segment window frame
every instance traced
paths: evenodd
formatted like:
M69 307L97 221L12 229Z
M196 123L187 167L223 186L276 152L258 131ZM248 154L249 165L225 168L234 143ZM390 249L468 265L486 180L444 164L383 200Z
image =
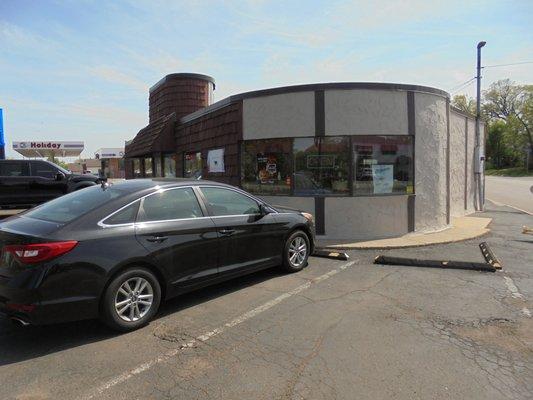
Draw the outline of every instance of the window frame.
M250 142L261 142L277 140L287 140L289 143L290 150L288 154L288 158L289 168L288 176L290 179L290 183L288 186L288 193L266 193L252 192L258 196L262 196L281 197L294 196L294 154L293 149L294 141L294 137L289 137L287 138L270 138L260 139L240 140L239 143L238 166L239 164L239 180L241 188L243 187L243 177L244 171L243 171L246 149L246 144Z
M411 134L399 135L389 135L381 134L379 135L351 135L350 138L351 178L352 191L351 192L351 197L377 197L400 196L411 196L416 194L415 172L416 168L415 167L415 145L416 135ZM413 193L400 193L396 192L386 193L366 193L368 194L361 193L357 194L355 193L354 174L355 167L354 162L354 155L353 146L354 142L353 138L357 138L360 137L408 137L411 139L412 151L412 169Z
M137 214L135 223L142 224L154 223L169 222L187 220L194 220L207 217L205 208L194 187L192 186L180 186L176 187L160 189L147 195L146 195L139 199L141 202ZM169 191L189 189L191 189L198 203L200 209L202 213L202 217L177 218L156 220L144 221L139 221L139 216L144 213L143 204L145 199L151 196Z
M120 227L132 225L135 225L139 212L141 198L139 198L121 207L110 214L108 215L97 223L99 226L104 227ZM138 203L136 207L135 217L133 222L124 223L116 224L106 223L106 221L123 210L135 204L136 203Z
M176 177L177 175L177 158L176 153L170 152L165 152L161 154L162 166L162 177L166 178L169 177ZM165 162L168 157L171 161L171 165L173 162L174 166L174 174L169 176L166 176L167 172L166 164Z
M10 164L17 165L17 164L21 166L22 173L27 172L27 176L23 174L18 176L8 175L2 175L0 172L0 176L2 179L9 178L27 178L32 176L31 173L31 169L29 161L19 160L6 160L2 162L2 165L6 165Z
M186 175L187 160L186 159L189 154L193 155L196 157L199 153L200 157L200 161L201 165L200 172L200 177L202 177L204 173L204 160L203 156L202 151L184 151L182 154L182 177L190 179L198 179L193 177Z
M47 166L53 170L55 170L54 174L55 175L59 172L64 173L54 165L51 163L46 162L43 160L30 160L29 165L30 171L30 177L36 177L53 181L56 180L54 176L53 178L46 177L39 175L34 174L34 169L36 172L38 164L43 164Z
M292 150L291 159L292 157L292 175L291 184L292 188L291 192L291 196L298 197L338 197L342 198L351 197L355 197L353 194L353 187L352 173L353 163L351 151L352 139L351 139L353 135L326 135L322 136L311 136L293 137ZM295 193L295 180L294 176L295 170L294 139L314 139L318 138L323 139L323 138L340 137L348 139L349 152L348 157L348 189L347 193L343 194L338 193L326 194L315 193L313 194L299 194Z
M204 188L211 188L222 189L236 192L237 193L249 198L254 201L259 205L267 206L272 213L279 213L271 208L268 204L261 200L240 189L222 186L212 185L200 185L196 187L199 189L199 194L205 206L207 212L210 218L224 218L229 217L248 216L255 216L259 214L242 214L220 215L215 215L213 214L206 197L202 190Z
M182 186L158 189L158 190L142 196L132 201L109 214L100 220L97 225L103 228L108 228L133 225L132 226L140 224L146 224L162 222L169 222L185 220L193 220L210 218L203 199L198 193L196 186L189 185L187 186ZM141 202L146 198L156 194L172 190L185 189L190 187L196 197L203 215L202 217L186 218L180 218L163 220L143 221L139 221L138 218L141 211ZM106 224L105 220L136 202L140 202L139 203L135 219L135 222L122 224Z
M363 134L338 134L334 135L314 136L304 136L282 137L258 139L240 140L241 151L239 152L240 156L239 165L240 173L239 180L241 188L243 182L242 177L243 159L242 154L245 150L244 149L247 142L266 140L291 140L291 151L290 155L291 169L291 181L289 194L257 194L259 195L275 197L275 196L296 197L363 197L409 196L414 196L416 193L416 167L415 169L416 157L415 153L416 145L416 135L410 134L402 134L398 135L384 134L375 135ZM378 194L371 193L365 194L355 194L354 175L354 158L353 149L354 139L367 136L406 137L411 137L413 167L412 168L413 193L384 193ZM295 194L295 184L294 173L295 169L294 144L294 139L307 138L326 138L329 137L348 137L349 151L348 159L349 163L348 180L348 194L315 194L309 195Z

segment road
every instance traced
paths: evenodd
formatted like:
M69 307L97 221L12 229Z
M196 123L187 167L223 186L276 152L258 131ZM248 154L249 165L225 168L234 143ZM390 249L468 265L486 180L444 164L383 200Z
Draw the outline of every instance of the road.
M520 226L533 224L533 217L505 207L490 205L484 215L493 218L492 231L485 238L504 265L504 271L495 273L372 265L377 250L351 252L349 262L312 258L308 267L299 273L289 275L270 270L179 297L165 304L158 318L147 327L128 334L117 335L94 321L39 327L20 328L0 321L0 398L21 400L74 399L153 400L180 399L458 399L530 399L533 392L533 283L533 237L521 234ZM477 240L459 243L382 252L403 256L482 261Z
M530 189L533 187L533 177L508 177L486 176L486 198L497 203L508 205L533 214L533 194Z

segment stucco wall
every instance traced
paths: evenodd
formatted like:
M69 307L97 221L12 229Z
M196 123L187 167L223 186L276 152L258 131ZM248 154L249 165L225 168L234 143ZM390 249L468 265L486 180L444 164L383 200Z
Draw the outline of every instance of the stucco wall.
M465 126L465 117L452 111L450 113L450 201L450 208L451 216L460 216L465 215L466 211L464 206L465 202L465 141L466 137Z
M398 236L408 233L408 196L376 196L374 197L355 197L349 198L333 197L325 199L325 230L327 239L354 239L358 240L375 239Z
M325 125L326 135L392 135L408 133L407 109L407 98L406 91L367 90L360 89L356 90L325 90Z
M290 93L246 99L243 100L243 136L244 140L282 137L303 136L314 136L315 132L314 99L314 92L308 91L309 92Z
M416 195L415 206L415 231L428 231L440 229L446 227L447 212L446 207L447 188L446 183L446 160L447 132L446 101L443 97L422 93L415 93L415 191Z
M392 196L370 197L337 197L325 198L325 236L320 237L324 239L347 239L364 240L391 237L402 235L408 233L408 196ZM270 204L289 207L315 214L315 201L313 197L263 196L258 196Z
M476 190L475 176L474 169L474 163L475 135L475 121L469 118L468 123L468 163L467 167L468 175L467 189L468 187L467 200L467 212L471 213L475 212Z

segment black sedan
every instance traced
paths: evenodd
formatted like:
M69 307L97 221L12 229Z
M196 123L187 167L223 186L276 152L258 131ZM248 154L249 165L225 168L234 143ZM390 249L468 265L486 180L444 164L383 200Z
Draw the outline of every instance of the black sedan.
M209 181L143 179L95 186L65 195L0 223L0 311L21 324L43 324L99 317L112 328L123 331L133 330L147 324L156 314L161 301L201 287L270 267L279 266L289 272L302 270L314 247L314 223L310 214L269 205L257 198L235 187Z

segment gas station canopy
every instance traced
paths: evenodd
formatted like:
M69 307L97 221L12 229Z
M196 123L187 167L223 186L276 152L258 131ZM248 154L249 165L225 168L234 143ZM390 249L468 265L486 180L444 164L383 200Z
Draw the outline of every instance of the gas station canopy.
M23 142L13 142L13 149L25 157L70 157L76 157L80 155L84 148L84 142L56 141L27 141Z

